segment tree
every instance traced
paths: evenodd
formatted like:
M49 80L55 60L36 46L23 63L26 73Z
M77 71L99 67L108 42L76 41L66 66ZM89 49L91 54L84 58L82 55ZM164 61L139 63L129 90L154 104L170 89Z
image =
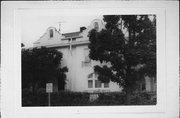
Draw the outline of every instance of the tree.
M94 29L89 32L89 37L90 43L89 45L90 53L89 55L92 60L100 61L102 64L103 62L108 63L104 66L98 65L94 65L94 71L99 75L98 79L103 82L107 82L112 81L117 83L124 88L122 89L126 92L127 100L127 104L129 104L129 95L134 91L137 86L137 82L141 80L146 76L155 77L156 75L156 17L148 15L109 15L104 17L103 19L106 23L105 28L98 32ZM149 18L151 17L155 18L152 20ZM127 32L126 34L123 32Z
M63 67L61 68L62 53L54 49L49 49L45 47L40 47L42 48L24 49L22 49L22 88L32 88L33 92L37 89L40 88L45 88L47 82L51 82L53 79L58 78L62 83L62 85L64 85L66 76L65 73L66 72L68 71L67 67Z

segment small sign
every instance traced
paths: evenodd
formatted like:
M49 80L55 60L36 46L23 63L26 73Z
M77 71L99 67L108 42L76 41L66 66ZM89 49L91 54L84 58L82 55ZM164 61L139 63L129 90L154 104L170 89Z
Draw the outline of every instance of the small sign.
M46 86L46 92L48 93L52 93L53 91L53 84L51 83L47 83Z

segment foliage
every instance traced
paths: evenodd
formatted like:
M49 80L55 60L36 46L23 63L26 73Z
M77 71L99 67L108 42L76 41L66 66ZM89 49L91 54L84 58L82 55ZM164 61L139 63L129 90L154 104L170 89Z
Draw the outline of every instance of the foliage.
M64 83L62 84L65 84L65 72L69 71L68 70L67 67L65 67L61 68L61 65L62 53L54 49L49 49L45 47L40 47L42 48L24 49L22 49L22 88L32 88L34 92L35 90L36 89L41 88L45 88L45 86L47 82L51 82L54 78L62 79Z
M48 104L47 100L48 102L48 96L45 92L45 88L42 92L42 90L40 90L33 92L28 89L29 88L24 88L22 92L22 106L47 106Z
M84 106L89 104L89 93L83 92L85 93L81 92L72 92L60 91L62 92L57 92L52 94L52 103L51 101L52 106Z
M94 101L90 101L89 96L94 93L80 92L75 92L59 91L61 92L56 92L51 94L51 106L99 106L118 105L125 105L125 101L126 97L125 98L125 93L117 92L98 93L97 93L99 97ZM41 90L38 91L34 94L30 91L27 89L23 91L22 104L22 106L47 106L48 104L48 96L46 92ZM143 93L137 93L131 94L130 98L131 105L155 105L156 103L156 99L154 100L153 101L152 96L155 94L145 92Z
M103 82L107 82L111 81L116 82L121 86L122 86L127 93L135 90L137 81L138 81L144 78L144 76L148 76L152 77L156 76L156 17L151 15L106 15L103 20L106 22L105 28L98 32L94 29L90 31L89 35L90 45L89 43L90 53L89 55L92 60L100 61L102 63L108 63L105 65L98 65L94 66L94 71L99 74L98 79ZM150 20L150 17L153 17L153 20Z
M157 101L156 94L155 92L140 92L136 93L137 92L133 93L132 94L130 97L130 104L133 105L156 105Z

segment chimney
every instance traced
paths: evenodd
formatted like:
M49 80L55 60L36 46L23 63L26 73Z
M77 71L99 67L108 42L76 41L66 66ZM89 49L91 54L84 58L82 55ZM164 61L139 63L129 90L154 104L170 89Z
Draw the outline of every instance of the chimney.
M87 28L85 27L80 27L80 32L81 32Z

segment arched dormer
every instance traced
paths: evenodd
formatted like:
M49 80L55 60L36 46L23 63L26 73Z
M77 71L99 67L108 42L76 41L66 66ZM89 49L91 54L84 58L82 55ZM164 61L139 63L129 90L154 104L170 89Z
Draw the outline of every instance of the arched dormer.
M61 43L61 39L64 38L57 30L55 27L49 27L45 30L47 31L35 42L34 43L34 47L39 46L51 46Z
M94 19L91 23L90 25L90 29L94 29L98 31L98 32L102 30L104 27L102 20L98 19Z
M49 39L53 39L55 35L56 31L57 32L59 33L55 27L48 27L47 31L46 29L47 36L48 34Z

